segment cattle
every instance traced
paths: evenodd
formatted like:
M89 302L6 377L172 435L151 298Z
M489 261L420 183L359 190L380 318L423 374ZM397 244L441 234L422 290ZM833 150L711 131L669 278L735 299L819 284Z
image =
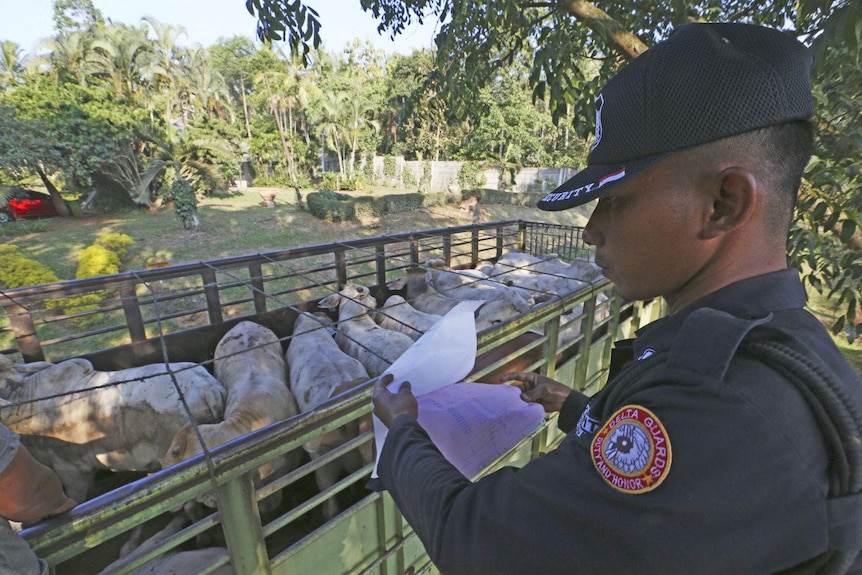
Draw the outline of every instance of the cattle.
M360 361L372 378L380 375L405 351L413 344L413 340L405 334L383 328L372 319L368 312L375 310L375 303L367 287L354 284L348 284L339 292L331 295L318 302L318 307L325 309L338 309L338 321L335 339L341 350Z
M600 269L591 262L584 260L573 260L567 264L555 254L538 256L512 250L500 257L489 275L498 281L527 290L533 294L534 300L538 303L556 296L563 296L585 288L600 275Z
M183 575L200 570L204 566L227 553L227 547L208 547L206 548L183 551L171 551L148 562L141 566L129 571L129 575ZM108 575L116 572L133 560L151 551L190 524L188 517L182 513L173 517L167 525L146 540L141 541L144 525L140 525L133 529L129 539L121 550L119 559L100 571L98 575ZM209 572L218 575L233 575L235 571L232 566L226 565Z
M524 299L527 309L534 304L532 295L529 291L516 286L510 287L499 280L490 278L477 270L455 270L447 268L442 264L442 260L429 260L426 264L427 270L426 281L430 284L439 292L447 296L462 300L470 299L475 300L487 300L496 298L508 292L512 292Z
M22 437L22 441L35 458L53 469L61 479L67 494L77 501L85 501L97 470L156 472L160 467L160 459L169 446L175 433L189 421L189 414L180 400L181 391L194 419L201 422L220 421L224 412L226 390L204 367L191 363L152 364L118 371L96 371L87 359L77 358L58 363L40 362L28 364L15 364L4 355L0 355L0 397L11 403L0 410L0 420Z
M288 387L287 368L279 340L271 330L253 322L242 321L226 333L219 342L214 352L214 370L216 378L226 387L227 395L224 420L218 423L197 426L208 450L271 424L298 414L297 404ZM200 454L203 450L192 425L186 425L177 432L170 447L165 453L163 462L166 467ZM275 478L299 465L302 451L296 450L260 466L255 478L259 484ZM261 511L268 511L280 504L279 493L261 503ZM214 508L215 499L209 493L198 500Z
M302 413L310 412L328 400L370 380L365 367L357 360L342 351L328 330L333 328L331 321L323 315L313 315L304 312L297 317L286 355L290 376L290 386ZM304 448L313 460L331 451L372 428L370 412L324 435L305 442ZM323 491L335 483L342 472L352 473L373 459L371 442L367 442L358 451L352 451L316 470L315 477L319 489ZM328 519L334 517L339 510L334 496L323 504L323 514Z
M393 280L386 285L391 291L404 290L406 300L419 311L439 315L444 315L462 300L441 294L431 285L427 281L426 276L427 270L420 267L412 267L407 270L406 277ZM477 310L475 323L477 332L493 327L529 310L529 304L515 294L505 292L494 299L488 300Z
M402 332L411 337L414 341L418 339L443 317L441 315L428 313L420 311L409 304L402 296L392 295L386 301L383 307L379 308L374 315L374 319L380 326L390 330Z

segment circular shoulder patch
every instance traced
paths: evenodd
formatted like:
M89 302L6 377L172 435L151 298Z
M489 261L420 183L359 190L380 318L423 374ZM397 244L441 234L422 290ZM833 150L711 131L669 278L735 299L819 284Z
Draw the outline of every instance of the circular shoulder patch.
M641 406L631 405L622 408L612 415L596 434L591 445L591 454L594 465L606 482L619 491L635 494L650 491L658 487L668 474L671 464L671 447L668 435L663 425L655 415Z

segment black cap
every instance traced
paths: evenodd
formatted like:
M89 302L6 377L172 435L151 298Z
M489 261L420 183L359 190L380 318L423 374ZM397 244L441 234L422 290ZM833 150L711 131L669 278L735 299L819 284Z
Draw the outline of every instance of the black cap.
M614 183L630 179L678 150L761 128L810 117L813 112L813 100L809 79L812 60L811 52L789 33L754 25L731 23L693 23L677 28L668 39L652 47L619 71L606 85L597 99L595 140L585 169L544 197L537 205L542 210L555 211L576 207L604 195Z

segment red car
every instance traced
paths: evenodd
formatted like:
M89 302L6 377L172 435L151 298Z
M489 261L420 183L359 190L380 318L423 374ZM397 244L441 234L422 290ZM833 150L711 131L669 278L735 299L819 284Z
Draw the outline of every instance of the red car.
M50 195L20 188L6 188L5 194L0 199L0 224L19 218L56 216L58 215Z

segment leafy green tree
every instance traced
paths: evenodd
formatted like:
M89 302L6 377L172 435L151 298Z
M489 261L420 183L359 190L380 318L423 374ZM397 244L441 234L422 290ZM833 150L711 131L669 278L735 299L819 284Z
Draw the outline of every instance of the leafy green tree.
M242 106L236 106L241 109L247 137L251 139L252 137L248 97L252 90L253 86L251 79L261 71L253 69L252 59L257 50L249 39L237 36L229 39L221 39L209 49L212 63L216 72L220 73L231 96L232 100Z
M137 204L148 205L152 203L154 195L162 186L165 181L174 181L181 179L197 190L211 190L224 191L228 187L225 179L216 167L216 157L220 155L229 156L233 153L221 140L213 139L196 138L170 128L164 136L154 133L145 134L146 145L145 156L149 159L140 176L140 182L132 192L132 198Z
M92 0L54 0L53 9L53 20L58 36L63 36L75 32L88 31L104 27L104 18L102 14L93 4Z
M73 84L57 85L43 79L17 88L0 96L0 169L6 177L16 181L30 175L37 175L51 194L59 213L68 215L68 209L57 186L75 190L96 188L129 201L128 189L115 185L113 163L131 144L135 112L116 105L108 91L81 87ZM61 184L55 184L55 176Z
M694 21L745 21L792 29L798 36L808 38L818 56L819 67L830 60L829 50L841 51L831 68L841 74L832 78L831 90L818 90L821 105L826 95L827 109L818 119L821 126L819 161L813 163L808 174L814 201L803 197L799 207L813 209L810 215L800 210L790 243L792 260L809 262L805 280L838 297L846 312L835 326L853 340L857 335L852 325L859 301L858 251L844 252L848 241L855 242L859 221L858 174L858 166L847 159L861 157L860 142L852 137L836 138L831 133L841 119L859 122L858 79L853 83L853 71L862 56L862 7L858 0L807 0L763 3L752 0L704 0L670 3L621 1L595 3L584 0L567 0L524 3L520 0L494 0L478 3L461 0L359 0L362 7L380 21L378 30L396 36L413 22L433 17L443 22L437 37L436 71L427 82L445 103L448 117L459 119L475 118L481 103L477 93L495 82L501 69L506 69L522 54L531 54L529 82L535 102L547 102L555 124L569 120L578 137L587 138L593 128L593 104L599 88L619 66L643 53L651 44L666 37L675 26ZM301 1L257 0L248 3L249 10L258 16L260 37L288 37L293 49L304 51L319 44L320 22L308 23L302 18L309 9ZM582 63L587 59L597 62L598 74ZM843 99L843 117L834 105ZM817 74L815 82L828 80Z
M87 61L87 56L89 49L89 42L93 40L86 33L79 31L73 31L56 37L42 40L36 49L40 52L30 61L30 72L47 74L56 84L71 81L85 87L89 73Z
M18 44L10 41L0 42L0 90L8 89L19 83L22 74L24 70L24 60L23 51Z
M116 95L123 97L128 103L141 103L144 99L144 86L147 79L146 69L153 61L153 46L146 36L143 30L121 25L113 25L106 28L103 34L91 43L87 59L90 76L101 79L113 88Z

